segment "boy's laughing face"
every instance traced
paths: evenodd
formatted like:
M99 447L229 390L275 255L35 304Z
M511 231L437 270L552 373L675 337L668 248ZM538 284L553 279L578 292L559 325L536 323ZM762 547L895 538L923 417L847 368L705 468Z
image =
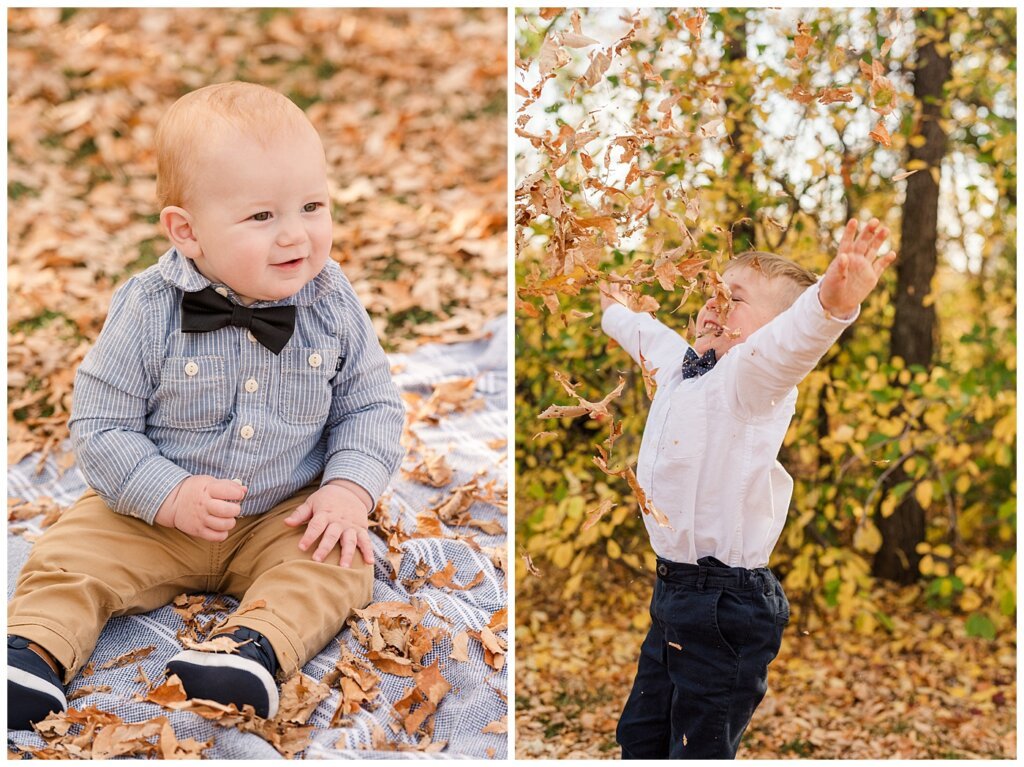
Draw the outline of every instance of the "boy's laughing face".
M759 271L745 266L727 270L721 277L731 292L731 308L726 309L715 296L709 298L699 312L696 321L696 339L692 346L698 354L703 354L709 349L715 349L717 359L721 359L730 349L746 340L750 335L773 319L779 312L779 299L776 293L776 285Z

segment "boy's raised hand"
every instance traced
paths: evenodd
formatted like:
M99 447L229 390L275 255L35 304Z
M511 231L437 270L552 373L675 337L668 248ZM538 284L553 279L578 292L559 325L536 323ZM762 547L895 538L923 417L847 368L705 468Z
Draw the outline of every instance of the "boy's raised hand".
M310 495L284 522L291 527L307 524L307 529L299 543L299 548L305 551L319 538L320 544L313 553L313 560L323 562L336 543L341 545L340 567L349 567L355 551L359 550L365 563L369 565L373 563L373 548L368 532L368 514L372 507L372 500L368 493L356 484L345 480L332 480Z
M601 280L597 285L599 292L601 310L603 311L613 304L618 303L628 306L626 296L624 291L619 283L613 281Z
M155 523L167 527L173 527L193 537L215 542L225 541L241 512L240 504L248 489L228 479L219 479L206 475L192 475L181 481L164 500L155 518Z
M892 251L885 255L878 254L880 247L889 234L889 230L873 217L858 234L859 224L855 219L851 219L846 226L835 257L819 284L819 297L823 308L831 314L840 318L850 317L874 288L885 269L896 260L896 253Z

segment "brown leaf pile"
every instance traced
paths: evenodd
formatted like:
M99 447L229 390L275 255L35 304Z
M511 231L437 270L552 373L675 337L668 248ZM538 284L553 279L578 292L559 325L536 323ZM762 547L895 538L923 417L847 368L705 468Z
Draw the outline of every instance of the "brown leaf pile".
M9 122L8 209L8 366L9 462L39 451L48 454L65 440L74 372L100 329L115 285L153 262L168 247L156 221L152 133L160 114L183 92L214 82L239 79L259 82L284 92L305 109L325 140L334 212L334 253L373 317L379 335L390 349L411 349L422 342L479 338L488 320L506 311L506 21L504 9L328 9L20 8L8 13Z
M895 631L887 640L828 630L827 626L801 631L798 605L794 604L794 618L784 635L780 656L769 666L768 691L741 743L740 759L1014 759L1016 755L1016 646L1012 635L992 641L966 637L961 620L925 609L912 592L887 585L872 596L893 620ZM641 642L647 630L646 612L651 580L622 572L600 572L600 582L581 590L579 600L570 606L546 598L550 589L535 579L525 579L517 593L516 757L520 759L618 759L614 728L632 683Z
M496 633L507 630L507 613L504 609L495 613L487 625L478 632L469 631L453 635L443 626L426 626L423 621L432 612L426 603L413 598L412 603L394 602L375 603L362 610L355 610L357 618L350 619L349 626L356 639L364 647L369 664L363 664L358 671L356 684L348 688L358 690L357 697L375 687L371 678L378 673L386 673L410 679L413 684L393 706L395 719L391 724L392 731L415 737L422 748L431 747L444 748L433 743L433 722L438 706L451 689L451 685L443 675L439 658L428 665L423 662L426 655L447 638L452 641L453 650L449 657L450 662L468 661L467 644L469 636L477 639L483 648L486 662L496 670L502 669L507 642ZM366 624L365 630L360 627L357 617Z
M39 759L110 759L121 756L173 759L203 759L203 751L213 746L212 742L201 743L192 739L179 741L167 717L158 716L140 723L126 723L114 714L101 711L93 706L80 710L71 707L65 712L51 715L36 725L36 730L48 744L41 748L21 747L20 751Z

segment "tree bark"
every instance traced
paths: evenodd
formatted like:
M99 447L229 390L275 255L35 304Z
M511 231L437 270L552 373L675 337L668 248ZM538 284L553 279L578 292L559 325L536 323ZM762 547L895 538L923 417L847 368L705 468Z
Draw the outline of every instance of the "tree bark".
M756 211L755 200L750 198L755 191L752 175L752 154L749 146L752 140L748 134L753 125L750 115L750 95L749 75L744 71L748 64L746 52L747 42L746 13L745 9L724 9L724 14L729 23L724 31L725 43L723 62L734 75L736 91L725 99L725 114L735 121L729 135L736 162L735 169L731 168L732 158L727 155L723 177L731 179L736 187L727 194L735 212L733 225L731 229L733 252L738 254L748 250L756 249L756 232L753 216Z
M937 327L934 306L924 302L930 292L937 261L937 225L941 164L946 151L947 138L940 125L944 90L952 69L949 58L940 54L934 41L919 39L918 57L914 72L914 94L921 110L915 132L925 139L919 148L908 144L908 161L922 160L927 167L908 178L900 240L900 254L896 263L897 291L894 299L895 311L890 343L890 356L903 358L908 365L932 366ZM925 512L910 491L889 517L876 516L883 542L874 559L873 572L875 576L906 584L918 580L920 557L915 548L925 539ZM937 28L937 20L932 10L920 11L918 28ZM909 479L902 466L888 478L886 490ZM943 26L942 43L948 43L948 26Z

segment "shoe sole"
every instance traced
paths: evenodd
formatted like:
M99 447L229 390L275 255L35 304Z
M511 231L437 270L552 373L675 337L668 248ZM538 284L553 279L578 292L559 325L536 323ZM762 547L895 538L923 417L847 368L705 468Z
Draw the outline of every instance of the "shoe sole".
M185 650L173 657L167 664L168 672L178 675L189 697L212 700L225 704L234 703L239 709L246 703L253 706L259 716L271 720L279 709L279 696L276 683L269 671L257 661L231 654ZM237 693L247 686L253 686L267 697L267 713L261 713L260 708L250 700L245 700ZM208 672L214 670L233 672L234 679L223 679L218 686ZM224 693L228 690L236 691L235 697Z
M62 712L67 710L67 701L64 693L60 688L28 671L8 665L7 673L8 681L8 705L10 706L16 697L21 697L24 705L21 710L31 707L35 709L24 723L18 722L12 723L10 718L11 710L8 710L8 729L31 729L31 723L41 721L52 712Z

